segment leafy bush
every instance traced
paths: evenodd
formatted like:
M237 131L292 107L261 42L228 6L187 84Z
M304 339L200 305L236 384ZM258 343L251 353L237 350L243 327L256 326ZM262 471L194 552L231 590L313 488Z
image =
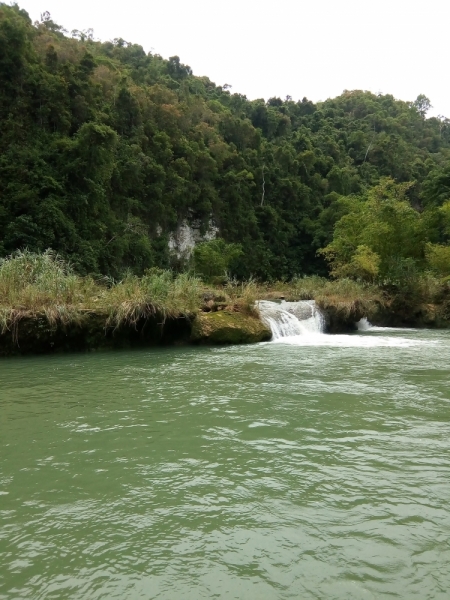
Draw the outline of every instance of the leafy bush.
M226 282L226 275L235 260L239 258L242 254L242 247L238 244L228 244L222 239L218 238L200 243L194 248L193 255L193 266L195 273L199 275L206 281L211 281L215 278L222 278Z
M426 256L427 262L431 269L438 275L442 277L446 277L450 276L450 246L446 246L438 244L434 244L428 243L426 247Z

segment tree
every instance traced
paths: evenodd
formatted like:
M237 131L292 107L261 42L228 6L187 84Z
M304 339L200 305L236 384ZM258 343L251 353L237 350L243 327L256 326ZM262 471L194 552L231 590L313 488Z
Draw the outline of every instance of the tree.
M103 43L94 40L92 29L74 33L72 39L46 14L34 25L24 10L0 2L0 256L24 245L37 250L51 246L75 264L84 273L91 271L118 276L129 267L139 274L147 265L168 266L168 238L184 220L206 230L211 219L219 225L223 244L239 244L243 251L229 262L210 248L205 272L222 274L226 268L243 279L253 275L262 279L289 278L298 273L327 273L324 255L316 255L318 248L333 243L339 260L329 263L336 272L340 261L354 277L380 279L395 270L386 257L390 255L425 267L424 243L449 244L446 204L450 199L449 169L450 129L446 119L425 118L431 103L423 94L412 104L396 100L393 96L354 90L316 104L305 98L295 103L290 97L252 100L198 76L175 55L167 60L121 38ZM417 182L400 199L401 186L410 180Z
M202 242L196 245L193 252L193 265L195 272L205 278L205 280L210 281L215 278L223 278L232 265L233 261L240 257L242 253L242 247L237 244L228 244L222 239L218 238L213 240Z
M434 244L428 243L426 246L426 257L429 267L437 274L442 277L450 277L450 246L446 246L438 244Z
M402 264L419 264L424 261L424 248L426 240L426 230L420 214L407 202L406 194L412 183L397 184L391 179L384 179L364 196L346 198L347 212L336 224L332 242L321 251L330 265L332 275L336 277L348 276L373 281L377 279L381 281L396 280L401 276Z
M427 113L432 107L430 100L424 94L420 94L413 103L414 108L416 109L424 119Z

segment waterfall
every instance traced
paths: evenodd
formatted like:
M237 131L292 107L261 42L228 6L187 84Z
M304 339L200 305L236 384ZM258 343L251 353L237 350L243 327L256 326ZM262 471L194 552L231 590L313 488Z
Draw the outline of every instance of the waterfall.
M272 332L272 338L274 341L287 337L300 336L323 333L325 325L325 319L313 300L308 301L290 302L282 302L281 304L269 301L259 301L257 304L260 312L261 318L270 328Z
M358 331L367 331L373 328L372 324L370 323L366 317L362 317L356 324Z

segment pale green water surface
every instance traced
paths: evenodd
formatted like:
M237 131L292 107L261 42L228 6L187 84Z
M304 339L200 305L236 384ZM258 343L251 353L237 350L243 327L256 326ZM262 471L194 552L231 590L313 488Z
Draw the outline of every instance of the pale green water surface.
M351 336L313 336L286 344L271 343L245 347L174 349L14 359L0 361L0 600L34 599L281 599L450 598L450 332L376 330Z

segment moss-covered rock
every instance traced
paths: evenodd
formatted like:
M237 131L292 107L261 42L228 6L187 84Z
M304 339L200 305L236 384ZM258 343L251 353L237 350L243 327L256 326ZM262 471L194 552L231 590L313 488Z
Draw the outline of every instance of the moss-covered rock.
M200 343L221 344L238 344L255 343L271 339L271 330L257 318L237 312L225 311L217 311L219 312L199 313L193 323L191 337L191 341Z

